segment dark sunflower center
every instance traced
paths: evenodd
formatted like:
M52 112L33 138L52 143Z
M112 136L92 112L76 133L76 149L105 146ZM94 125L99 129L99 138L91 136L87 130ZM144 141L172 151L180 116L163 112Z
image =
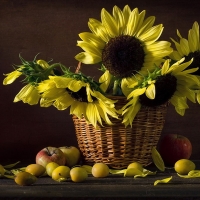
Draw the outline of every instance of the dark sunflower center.
M83 87L77 92L74 92L67 88L66 87L67 92L71 95L71 97L78 101L83 102L88 102L87 97L86 89L87 88ZM97 100L96 99L96 98L92 96L93 101Z
M177 84L177 80L176 77L175 77L170 74L166 74L168 75L160 76L158 77L156 81L155 86L156 92L155 99L150 99L144 94L140 96L140 100L141 104L149 107L162 105L163 104L167 102L173 95L175 93Z
M87 98L86 89L87 88L83 87L77 92L74 92L67 88L66 87L67 92L71 95L71 97L78 101L83 102L88 102Z
M185 62L186 62L192 59L193 58L194 58L192 63L189 65L187 69L189 69L199 67L199 68L195 73L194 71L193 75L200 75L200 51L197 51L189 53L189 55L185 57Z
M131 76L142 68L144 61L145 54L142 46L140 41L136 38L128 35L123 35L110 39L109 41L106 45L102 52L102 61L104 65L109 71L109 72L115 76L120 77L129 77Z

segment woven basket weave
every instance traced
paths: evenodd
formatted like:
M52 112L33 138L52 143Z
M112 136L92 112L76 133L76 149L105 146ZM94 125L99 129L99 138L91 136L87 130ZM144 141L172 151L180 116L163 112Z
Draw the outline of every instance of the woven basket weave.
M151 153L152 147L157 145L159 139L162 131L165 119L165 115L167 110L167 104L159 106L150 108L144 107L138 112L133 122L132 129L129 125L127 128L117 119L112 119L112 121L115 124L111 126L104 123L104 127L100 126L95 129L92 125L87 123L84 118L80 119L73 115L73 120L75 128L78 144L81 151L84 157L84 163L91 165L98 162L102 162L106 164L111 168L118 169L126 168L130 163L136 161L140 163L144 166L148 165L152 162ZM122 107L127 102L125 97L113 97L112 99L118 100L116 108Z

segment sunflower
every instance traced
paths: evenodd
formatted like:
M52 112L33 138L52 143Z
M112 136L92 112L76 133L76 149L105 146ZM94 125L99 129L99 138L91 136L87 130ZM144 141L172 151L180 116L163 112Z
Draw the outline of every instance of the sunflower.
M79 118L85 117L85 119L95 127L97 126L97 122L103 126L102 119L108 124L112 124L111 120L110 120L108 115L114 118L118 118L117 112L114 107L114 103L116 102L106 97L98 91L93 89L89 83L78 80L72 78L60 76L49 76L49 79L42 82L38 84L38 90L41 94L42 98L41 105L43 107L48 107L51 105L55 106L59 110L64 110L70 107L70 114L76 115Z
M101 82L108 87L108 83L111 75L117 78L125 78L130 77L134 74L138 74L137 72L144 74L154 69L154 64L159 65L163 61L163 57L167 56L172 52L171 43L166 41L157 41L163 30L163 25L161 24L154 26L155 17L151 16L145 19L146 10L139 12L137 7L131 11L130 7L127 4L122 11L116 6L113 7L113 16L107 12L104 8L101 11L101 22L93 18L89 19L88 25L91 32L84 32L79 34L79 36L82 40L77 42L77 46L81 47L85 51L76 55L75 58L79 61L86 64L92 64L101 63L104 69L105 75L101 78Z
M40 94L38 92L36 88L37 84L43 80L47 79L49 74L54 74L53 70L54 66L50 66L46 61L42 60L36 60L36 55L33 61L28 61L24 60L19 54L19 57L22 63L22 65L14 65L14 68L18 68L12 72L4 75L7 77L3 80L3 85L7 85L12 83L18 78L22 76L26 76L25 77L22 81L22 82L27 83L14 98L14 102L22 101L31 105L34 105L38 103L40 98Z
M22 101L31 105L34 105L38 103L40 96L36 88L33 84L28 84L22 88L19 93L15 96L14 101L15 102ZM20 72L23 70L24 66L21 66L17 69L19 70L15 70L12 72L4 75L7 77L3 80L3 85L7 85L12 83L24 73Z
M180 30L177 30L177 34L180 39L179 41L175 41L172 37L171 39L174 43L176 48L177 49L173 51L170 56L173 60L177 61L184 57L185 57L185 62L189 61L192 57L194 59L189 68L193 68L200 67L200 45L199 30L199 25L196 21L193 23L192 30L191 28L188 32L188 39L182 37L179 31ZM200 76L200 68L198 70L193 73L194 74Z
M153 106L158 106L163 104L169 102L174 106L177 113L183 116L185 112L185 109L189 108L187 102L187 98L194 103L196 102L195 96L195 92L190 89L190 85L196 85L200 86L200 82L196 76L192 74L199 69L197 68L193 68L187 69L190 65L192 63L193 59L187 62L184 62L185 58L183 58L170 66L170 59L167 59L162 66L160 70L156 70L155 73L149 74L146 78L145 76L144 81L137 84L133 85L132 92L128 95L127 99L130 99L128 103L120 110L123 116L123 122L126 126L130 124L131 125L134 118L142 106L152 107Z
M200 43L199 30L199 26L198 22L195 21L193 24L192 29L191 28L188 32L188 37L187 39L181 36L181 35L178 29L177 32L177 34L180 40L179 41L175 41L175 40L171 38L171 39L174 43L176 48L170 56L173 60L179 60L183 57L185 57L185 61L187 61L191 59L192 58L194 59L192 64L188 67L191 68L199 67L199 69L192 74L196 75L200 81ZM196 95L196 100L197 98L198 103L200 103L200 87L195 85L194 85L190 87L195 91Z

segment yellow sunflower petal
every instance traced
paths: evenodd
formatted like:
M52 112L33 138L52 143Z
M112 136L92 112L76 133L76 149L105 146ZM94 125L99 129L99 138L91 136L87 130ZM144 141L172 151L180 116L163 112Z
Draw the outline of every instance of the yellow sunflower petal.
M179 65L175 65L171 66L171 69L170 70L172 71L172 75L175 75L180 73L180 72L184 73L182 71L186 69L193 61L193 59L192 59L189 61Z
M176 112L180 115L183 116L184 116L185 112L185 109L180 109L177 107L175 107Z
M179 85L177 87L177 91L179 91L182 95L187 97L188 99L194 103L196 102L195 99L195 95L194 91L191 90L185 87L183 87Z
M169 68L169 64L170 60L168 59L167 59L162 66L161 73L161 75L164 75L168 72Z
M106 109L101 108L103 107L97 104L96 107L97 105L98 112L101 117L106 123L106 124L111 125L113 125L112 121L109 119L108 115L105 110Z
M90 43L83 41L78 41L77 44L77 46L81 47L85 52L91 53L95 55L100 57L101 55L101 50L94 45Z
M131 11L130 7L127 5L123 8L124 22L126 24L127 24Z
M55 87L55 84L53 80L45 80L41 82L40 82L37 87L37 90L41 93L45 92L45 91Z
M144 92L145 94L146 88L146 87L142 88L139 88L134 90L128 95L127 99L132 98L130 97L135 97L143 94Z
M184 82L184 85L189 85L187 86L194 85L199 85L200 84L199 79L194 75L188 74L184 75L186 74L182 75L184 74L180 74L176 75L176 76L178 84L180 80L181 81Z
M186 38L181 38L180 41L180 43L183 54L187 56L190 52L188 41L189 40L184 39Z
M107 32L107 31L100 21L96 20L97 19L90 18L88 24L89 29L96 35L101 38L104 42L108 42L110 38L110 37Z
M88 103L84 102L73 101L73 103L72 103L70 108L70 112L71 116L73 114L77 116L78 118L82 118L82 116L85 116L87 108Z
M132 89L128 87L133 83L130 83L129 79L130 81L130 78L125 78L123 79L122 79L121 83L121 87L123 94L127 97L130 93L132 90ZM136 81L133 87L137 86L138 85L138 81L137 83Z
M114 17L117 24L118 30L119 30L119 34L120 36L123 32L125 27L125 22L123 13L119 7L115 6L114 5L113 12L113 17Z
M127 103L131 106L129 106L124 110L122 114L123 114L123 119L122 123L126 126L125 127L129 125L132 127L132 123L135 117L139 111L141 107L141 105L138 100L138 97L136 97L132 99Z
M75 56L75 60L76 59L81 62L87 64L92 64L99 63L101 61L101 57L92 53L84 52L82 52L78 54Z
M86 88L86 90L87 98L88 102L93 102L93 99L91 95L92 91L89 86L89 84Z
M71 97L68 93L64 93L63 95L58 98L56 98L53 104L54 106L55 107L59 110L64 110L68 108L70 106L75 102L73 98L71 98Z
M128 20L126 29L124 34L131 35L129 36L134 36L136 32L137 25L139 17L138 9L136 7L131 13Z
M137 27L135 32L138 33L138 32L141 28L144 22L144 19L146 14L146 10L144 10L140 13L139 14L137 23Z
M97 120L98 123L102 126L103 126L101 116L99 110L101 109L102 110L100 106L97 104L99 103L95 103L97 110L98 110L96 114Z
M150 99L155 99L156 92L155 85L153 82L150 86L148 86L145 92L146 96Z
M170 182L172 180L172 176L169 177L164 179L158 180L157 180L154 182L154 186L157 186L155 185L162 183L160 184L165 184Z
M140 29L136 35L136 37L140 37L140 35L141 35L147 31L148 29L152 27L155 21L155 17L153 16L149 16L151 17L146 18L142 24L142 25Z
M97 47L97 48L102 49L105 47L105 42L100 38L92 33L88 32L82 32L84 33L80 33L79 36L82 40L88 43L90 43Z
M197 101L200 105L200 90L196 95Z
M25 103L29 103L27 104L33 105L37 104L39 102L40 96L35 86L31 85L32 84L28 84L22 88L19 93L15 96L14 101L14 102L23 101Z
M107 69L101 76L99 79L99 83L101 83L100 87L102 90L102 91L106 92L106 90L107 90L111 80L112 76Z
M170 99L171 104L174 105L176 112L182 116L184 116L185 112L185 109L189 108L186 102L187 101L186 98L181 98L175 95Z
M183 38L182 37L180 33L178 29L177 31L177 36L178 34L179 38Z
M81 88L86 86L87 84L82 81L78 80L72 79L69 83L67 87L65 88L69 88L71 91L76 92L80 90Z
M179 74L188 75L186 74L191 74L197 71L199 68L197 67L198 68L194 68L186 70L185 70Z
M50 100L55 100L61 96L63 96L66 92L67 94L66 90L62 88L52 87L52 88L48 90L41 94L42 97L45 98L50 99L48 100L52 99Z
M199 34L199 24L195 21L192 27L192 30L194 31L193 38L194 42L195 40L195 48L197 52L200 48L199 39L200 41Z
M49 68L49 64L44 60L37 60L36 63L40 65L43 69L48 69Z
M183 57L184 55L182 51L181 45L173 39L171 38L170 38L174 43L178 52L179 52L180 56Z
M7 85L13 83L22 73L16 70L8 74L4 74L7 76L3 81L3 85Z
M49 79L54 82L56 87L59 88L67 88L71 81L73 81L73 79L72 78L68 78L60 76L50 76Z
M118 26L114 18L103 8L101 12L101 18L103 26L105 26L106 29L110 37L113 38L119 35L119 31Z
M98 103L99 105L105 113L113 117L114 118L118 119L118 114L117 116L116 111L114 107L111 107L104 103L106 102L102 101L99 100Z
M49 107L53 105L53 101L48 99L42 98L40 100L40 106L43 107Z
M95 104L91 103L88 103L86 113L86 115L90 123L95 127L96 127L97 123L97 117L98 109L97 109Z
M179 52L175 50L170 54L170 58L174 60L179 60L183 57L179 54Z
M146 32L139 37L139 39L140 39L145 42L145 45L149 45L156 41L160 36L162 34L163 28L162 24L155 26L146 31Z

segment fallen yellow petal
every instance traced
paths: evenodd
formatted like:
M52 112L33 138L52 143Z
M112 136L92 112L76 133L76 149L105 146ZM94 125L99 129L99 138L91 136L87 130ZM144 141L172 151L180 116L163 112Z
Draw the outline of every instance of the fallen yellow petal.
M157 186L155 185L162 183L160 184L167 183L170 181L171 181L172 177L173 176L166 178L165 179L157 180L154 182L154 186Z

